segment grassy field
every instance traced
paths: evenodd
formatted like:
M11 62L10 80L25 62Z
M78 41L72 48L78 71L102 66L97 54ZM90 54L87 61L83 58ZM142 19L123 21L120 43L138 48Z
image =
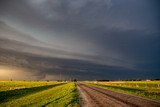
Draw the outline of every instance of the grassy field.
M49 85L58 84L58 82L53 82L55 81L51 82L41 81L36 82L38 81L0 81L0 92L3 91L11 90L25 88L37 87L42 86Z
M76 84L72 82L68 83L47 82L13 82L14 81L10 82L1 82L0 93L0 107L17 107L22 106L41 107L78 107L80 106L79 101L79 94L76 88ZM4 87L2 87L2 85L6 86ZM7 90L4 90L5 89ZM5 85L4 84L5 83Z
M0 81L0 107L18 107L22 106L37 107L80 107L80 104L79 93L76 88L76 84L73 82L51 82L37 81L39 82L31 81ZM120 92L123 92L140 96L156 100L160 100L160 81L115 81L111 82L84 82L82 83L88 84L94 86L103 88Z
M92 85L107 89L116 91L121 92L125 92L127 93L136 95L152 99L156 100L160 100L160 81L116 81L112 82L88 82L86 83Z

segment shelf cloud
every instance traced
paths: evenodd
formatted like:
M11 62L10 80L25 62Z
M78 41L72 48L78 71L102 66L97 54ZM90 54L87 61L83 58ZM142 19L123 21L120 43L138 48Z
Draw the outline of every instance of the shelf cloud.
M30 75L30 79L48 79L55 80L60 79L60 74L65 79L76 78L80 80L110 79L153 79L160 78L160 41L160 26L159 22L160 16L159 12L160 10L159 5L160 1L156 0L152 1L148 0L120 0L77 0L21 0L19 1L15 0L1 0L0 3L0 72L6 68L10 68L14 67L18 72L25 72L25 75ZM13 77L6 77L6 79L11 78L20 79L19 76L24 73L14 74ZM1 72L0 77L4 78Z

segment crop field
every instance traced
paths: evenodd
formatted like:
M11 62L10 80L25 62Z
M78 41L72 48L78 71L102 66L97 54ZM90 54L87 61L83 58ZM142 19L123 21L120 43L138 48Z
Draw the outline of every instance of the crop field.
M120 92L123 92L136 95L152 99L156 100L160 100L160 81L112 81L114 82L110 81L112 82L88 82L86 83L93 86L97 86L98 87L107 89Z
M0 81L0 107L19 107L23 106L32 107L79 107L83 105L82 101L85 99L80 97L80 93L83 93L87 99L90 99L89 105L91 106L95 104L91 102L95 100L97 101L101 103L101 100L99 101L99 98L105 100L105 94L99 93L100 89L106 89L106 93L108 89L109 90L112 90L117 92L121 92L122 99L123 101L123 93L129 93L126 95L132 94L144 97L155 100L160 101L160 81L120 81L100 82L95 82L91 81L85 82L58 82L52 81L48 82L42 81ZM116 101L118 101L114 93L111 96L113 95ZM117 103L110 101L112 102L111 104ZM105 105L103 102L101 104ZM93 97L88 97L88 96L92 96ZM129 97L131 96L127 96L127 98Z
M64 82L34 82L12 81L1 81L0 84L0 107L12 107L23 106L44 107L79 107L79 94L76 88L76 84L72 82L62 83Z
M27 88L36 87L48 85L58 84L58 82L51 82L37 81L39 82L33 81L0 81L0 92L3 91L11 90L18 89Z

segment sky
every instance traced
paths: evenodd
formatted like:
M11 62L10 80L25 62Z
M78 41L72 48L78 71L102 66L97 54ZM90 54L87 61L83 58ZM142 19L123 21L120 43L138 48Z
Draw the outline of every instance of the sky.
M109 80L132 79L156 79L160 78L160 22L159 24L160 15L159 0L0 0L0 80L7 80L11 79L16 80L56 80L60 79L67 80L73 79L82 80L95 80L104 79Z

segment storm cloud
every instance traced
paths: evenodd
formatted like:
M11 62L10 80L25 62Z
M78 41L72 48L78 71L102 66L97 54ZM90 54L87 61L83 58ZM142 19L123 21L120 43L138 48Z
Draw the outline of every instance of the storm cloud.
M14 66L18 68L26 68L25 72L30 72L38 79L46 79L53 75L53 79L59 79L60 73L64 79L75 78L82 80L109 79L125 79L132 78L151 79L160 78L160 25L159 21L160 17L158 4L160 4L158 0L149 1L151 0L72 0L0 0L0 7L0 64L4 66Z

